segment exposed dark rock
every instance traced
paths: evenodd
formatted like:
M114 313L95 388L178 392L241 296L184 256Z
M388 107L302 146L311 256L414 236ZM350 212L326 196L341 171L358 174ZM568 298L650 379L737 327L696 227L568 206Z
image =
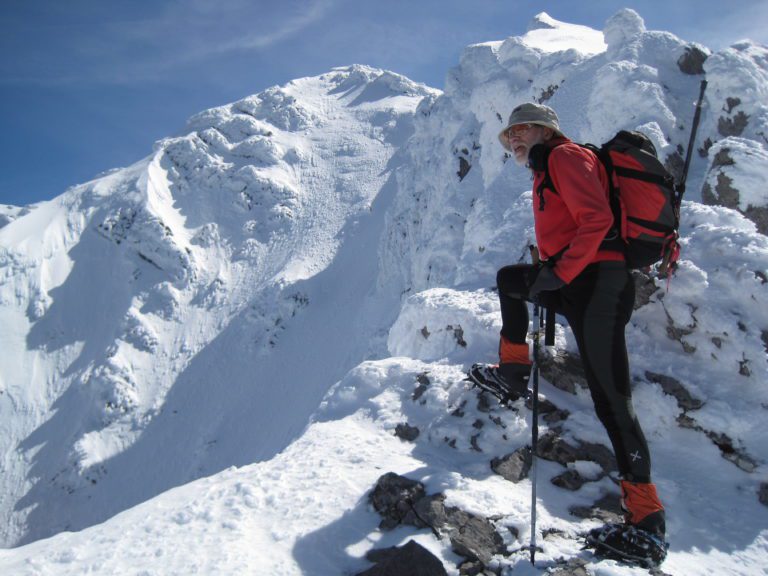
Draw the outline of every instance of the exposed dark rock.
M765 349L768 354L768 330L762 330L761 333L761 338Z
M571 445L554 433L548 433L539 440L538 447L538 456L544 459L557 462L563 465L582 460L596 462L606 474L618 469L612 450L600 444L580 442L578 446Z
M632 274L635 285L635 298L634 309L636 310L649 303L651 298L659 289L654 280L648 275L636 269Z
M587 385L580 357L565 351L558 351L558 353L553 355L543 355L540 361L541 367L541 376L558 389L574 394L577 386L587 390Z
M437 557L420 545L413 541L409 541L404 546L382 550L371 551L365 556L369 561L376 562L375 566L357 575L358 576L448 576L445 568Z
M761 483L758 494L759 502L768 507L768 483Z
M560 537L560 538L564 537L564 531L560 529L554 528L546 528L542 530L542 536L544 540L548 540Z
M412 396L414 402L420 399L431 383L428 377L427 373L422 373L417 376L417 381L418 385Z
M666 329L667 335L670 339L677 341L681 344L684 352L691 354L696 351L696 347L683 340L684 337L690 335L695 331L696 325L695 317L693 318L694 324L690 326L683 327L676 325L674 320L667 311L667 325ZM691 308L691 315L695 314L695 307L689 305Z
M483 393L478 395L477 409L481 412L488 413L492 411L493 405L490 400L488 393Z
M702 199L705 204L712 205L722 205L734 209L738 209L740 196L739 191L732 186L732 179L721 171L717 172L717 180L714 190L707 180L702 187ZM735 165L735 162L731 156L729 148L722 148L714 157L712 161L711 172L722 167Z
M751 205L744 211L744 215L749 219L754 222L759 233L766 235L768 235L768 208L764 207L755 207Z
M736 136L740 136L748 124L750 116L739 110L732 118L722 117L722 116L718 118L718 131L723 137Z
M513 453L501 458L494 458L491 462L491 467L494 472L500 475L505 479L512 482L518 482L528 477L532 464L532 454L529 447L523 447Z
M677 418L677 422L680 427L694 430L699 431L705 431L697 423L694 419L686 414L682 414Z
M743 376L748 377L751 375L751 371L749 367L751 361L745 357L743 358L739 363L739 374Z
M487 565L495 555L506 555L507 551L502 539L488 520L477 516L471 515L457 509L451 518L454 528L449 531L449 536L452 546L452 550L458 555L481 562Z
M744 451L737 448L734 444L731 438L724 434L711 431L703 428L691 417L687 414L682 414L677 418L678 425L684 428L688 428L706 434L709 439L719 448L723 457L744 471L750 473L754 472L758 465L756 461Z
M471 168L471 164L467 160L467 159L462 156L459 159L459 169L457 173L460 181L464 179L469 172Z
M703 66L704 63L708 57L708 54L696 46L692 45L686 47L683 55L678 59L677 64L679 68L684 74L693 75L699 75L705 73Z
M578 491L587 481L575 470L570 469L552 479L551 482L555 486L572 491Z
M596 519L607 523L614 522L621 522L623 517L619 502L619 495L607 494L590 506L575 506L570 508L569 511L573 516L584 519Z
M395 436L399 437L401 440L408 441L415 441L418 437L420 433L419 427L411 426L407 423L401 423L396 426L395 432Z
M725 147L720 149L714 157L712 163L713 168L728 166L734 166L735 162L730 154L731 148Z
M389 473L381 477L369 497L374 507L383 517L380 527L385 530L391 529L400 524L412 525L418 528L430 528L437 537L447 536L455 553L473 562L479 562L486 566L495 555L507 553L503 540L489 519L468 513L457 508L445 506L445 496L441 494L427 496L421 483Z
M680 381L670 376L646 371L644 376L651 382L659 384L665 393L672 396L676 399L678 405L682 410L686 411L699 409L703 406L703 402L693 397L683 385Z
M467 347L467 343L464 339L464 334L463 329L460 325L454 326L449 324L446 328L449 332L453 332L455 340L460 347L465 348Z
M537 453L539 457L565 465L568 463L574 462L580 459L578 449L568 443L557 435L552 433L548 433L538 440Z
M604 445L595 443L581 442L578 448L579 459L597 462L606 473L614 472L618 470L616 460L613 451Z
M570 414L570 411L557 409L544 415L544 421L551 425L557 424L562 422L566 420Z
M547 571L548 576L590 576L586 569L587 562L585 560L577 558L573 558L566 561L562 560L558 561L555 567Z
M483 576L487 574L494 574L491 572L486 572L485 566L482 562L476 561L469 561L462 563L459 567L459 572L460 576Z
M503 540L488 520L453 507L444 506L445 495L439 494L423 498L416 505L417 515L437 532L447 534L451 542L452 548L456 554L474 561L479 561L487 565L494 555L507 553Z
M548 415L553 413L558 412L558 408L550 401L544 398L539 395L538 410L540 415ZM526 407L530 410L532 410L532 397L528 397L525 402Z
M702 146L698 150L699 156L702 158L706 158L710 150L714 143L711 138L706 138Z
M515 541L519 539L519 530L514 526L507 526L507 530L509 531Z
M715 186L716 198L717 199L716 204L724 206L735 210L739 210L740 200L740 191L732 186L733 180L721 171L717 176L717 182Z
M421 528L426 527L425 523L419 519L414 510L416 503L426 495L424 487L421 483L390 472L380 477L374 489L368 497L375 509L383 518L379 528L383 530L391 530L401 523L416 526Z
M682 149L679 149L672 153L667 155L664 161L664 166L677 181L679 181L683 174L685 161L684 160Z
M466 401L463 401L460 406L459 406L451 412L451 416L457 417L459 418L463 418L466 414L463 409L466 405Z
M552 97L559 88L559 85L549 85L546 89L542 90L538 99L537 100L539 104L541 104L547 101L552 98Z
M734 464L745 472L751 473L755 471L758 465L756 461L742 450L738 449L734 444L732 439L725 434L707 431L707 435L719 448L723 457Z
M734 108L735 108L741 104L741 99L737 97L726 97L726 105L723 109L729 114L731 114Z

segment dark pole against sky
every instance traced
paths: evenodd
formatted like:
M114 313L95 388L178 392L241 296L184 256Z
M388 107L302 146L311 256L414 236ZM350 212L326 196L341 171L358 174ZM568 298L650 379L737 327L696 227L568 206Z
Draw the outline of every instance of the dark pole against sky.
M693 0L597 1L593 2L510 0L432 0L379 2L372 0L284 0L280 2L255 0L102 0L3 0L0 9L0 204L24 205L53 198L70 186L88 181L107 169L129 165L150 154L154 140L182 133L187 118L204 109L229 103L291 79L324 73L334 67L358 63L390 70L440 89L448 70L457 64L463 47L473 43L497 40L524 33L530 20L542 10L557 20L601 29L608 18L624 7L634 8L644 18L647 29L667 31L715 50L745 38L768 44L768 3L764 0Z

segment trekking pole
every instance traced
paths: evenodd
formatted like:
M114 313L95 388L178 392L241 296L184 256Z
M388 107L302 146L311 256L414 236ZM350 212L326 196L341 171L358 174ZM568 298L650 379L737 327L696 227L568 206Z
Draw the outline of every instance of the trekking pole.
M532 457L531 474L532 495L531 496L531 523L530 548L530 556L531 564L535 566L536 540L536 525L537 515L536 511L537 495L537 455L538 433L538 399L539 377L539 342L543 319L541 312L540 300L538 295L534 298L533 367L532 412L532 442L531 453Z
M682 175L680 181L676 187L677 193L677 205L679 206L685 191L687 177L692 156L692 153L700 120L704 95L708 82L702 79L700 87L700 92L696 107L685 161Z
M683 169L679 182L674 187L674 204L673 208L677 222L679 225L681 203L686 187L686 183L699 124L701 116L704 95L708 82L702 79L700 86L700 92L696 107ZM670 269L670 262L677 258L677 250L666 250L659 268L659 276L667 275ZM677 241L677 234L673 240Z

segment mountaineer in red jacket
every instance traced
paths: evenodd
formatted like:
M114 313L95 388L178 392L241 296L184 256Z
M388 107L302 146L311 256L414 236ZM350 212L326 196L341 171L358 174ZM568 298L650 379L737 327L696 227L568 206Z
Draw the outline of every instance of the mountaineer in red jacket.
M483 388L495 389L500 397L514 400L528 393L527 385L531 367L526 339L529 322L527 302L539 295L541 305L553 308L567 319L576 341L597 415L604 426L612 443L621 476L622 503L627 523L663 539L665 531L665 513L652 482L649 449L632 405L625 327L633 311L635 288L625 262L621 241L611 240L614 220L608 197L608 178L604 167L594 154L569 140L561 132L556 112L547 106L527 103L515 108L499 138L504 148L511 152L518 164L530 167L533 172L533 211L539 262L507 266L498 271L497 278L502 320L498 365L474 365L468 377ZM548 162L549 181L543 162Z

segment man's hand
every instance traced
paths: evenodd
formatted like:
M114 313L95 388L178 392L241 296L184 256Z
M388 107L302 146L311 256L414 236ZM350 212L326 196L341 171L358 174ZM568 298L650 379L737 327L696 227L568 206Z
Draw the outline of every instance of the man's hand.
M532 298L543 291L549 291L556 290L564 286L565 282L560 279L554 272L551 266L545 265L532 269L532 272L539 270L536 274L531 274L529 281L529 296Z

